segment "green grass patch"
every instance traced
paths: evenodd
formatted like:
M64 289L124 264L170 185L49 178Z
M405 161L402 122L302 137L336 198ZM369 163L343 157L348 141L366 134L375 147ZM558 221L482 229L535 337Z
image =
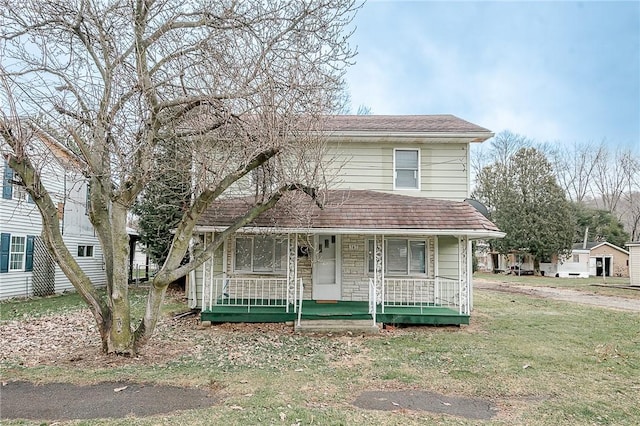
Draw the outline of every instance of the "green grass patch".
M12 299L0 302L0 320L17 320L37 317L67 312L73 310L81 309L83 306L83 301L77 293L73 292L62 295L57 295L27 299Z

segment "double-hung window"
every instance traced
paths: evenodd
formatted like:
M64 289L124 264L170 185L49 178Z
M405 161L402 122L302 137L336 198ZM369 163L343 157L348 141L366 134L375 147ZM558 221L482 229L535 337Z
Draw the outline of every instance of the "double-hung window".
M392 275L422 275L426 274L426 241L422 240L400 239L387 239L385 242L384 254L385 266L385 274ZM368 270L371 274L374 270L374 244L373 240L368 240Z
M420 153L419 149L394 149L394 189L420 189Z
M242 236L235 239L235 257L234 270L237 272L262 273L280 273L285 271L286 263L287 241L286 239L269 236Z
M9 271L18 270L23 270L24 266L26 243L26 237L22 236L15 236L11 235L11 240L9 262Z
M2 233L0 236L0 273L7 273L11 271L32 271L33 267L34 241L35 237L31 235L24 236L20 235L14 235L7 233Z

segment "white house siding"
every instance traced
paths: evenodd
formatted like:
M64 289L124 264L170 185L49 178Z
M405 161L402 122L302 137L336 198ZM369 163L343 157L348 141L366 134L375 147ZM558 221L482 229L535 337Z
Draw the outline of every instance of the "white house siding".
M18 236L27 237L28 235L39 236L41 232L41 217L34 204L15 200L0 199L0 232L4 234L9 234L12 236ZM24 297L32 295L32 272L23 270L15 271L10 271L0 274L0 299L4 299L14 297Z
M65 234L63 237L65 244L76 260L78 264L90 279L94 286L98 287L106 285L106 274L104 268L104 263L102 250L97 238L85 235L71 235ZM56 264L55 275L55 289L56 293L73 290L74 287L59 267ZM93 245L93 257L77 257L78 245Z
M464 144L404 144L359 142L346 144L331 143L327 153L327 175L331 176L328 183L331 189L371 190L397 193L404 195L453 200L463 200L469 197L469 187L468 146ZM395 148L420 148L421 191L401 190L393 191L393 157Z
M629 267L630 281L630 285L636 286L640 286L640 242L636 243L631 243L627 245L629 252Z
M457 237L441 236L438 239L437 251L438 249L438 268L437 275L440 277L450 279L459 279L459 255L460 251Z
M71 253L96 286L106 285L106 277L102 264L102 253L98 239L94 235L93 229L85 212L86 184L80 176L65 172L54 160L45 163L41 171L45 186L51 195L54 202L64 214L61 221L61 228L64 241ZM42 232L42 222L40 214L35 204L29 202L10 199L0 198L0 229L2 233L23 236L32 235L38 238ZM0 274L0 299L15 297L25 297L33 295L33 273L29 271L10 271ZM57 294L74 288L56 264L54 275L54 290ZM87 245L93 245L93 257L77 258L78 244ZM0 176L4 176L5 161L0 163L2 169ZM38 267L37 260L34 256L34 269Z

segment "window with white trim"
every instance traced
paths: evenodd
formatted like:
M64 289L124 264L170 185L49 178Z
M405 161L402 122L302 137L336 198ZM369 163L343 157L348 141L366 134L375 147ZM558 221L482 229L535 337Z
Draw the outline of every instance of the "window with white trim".
M92 245L78 245L78 257L93 257L93 252L94 246Z
M394 149L394 189L420 189L420 149Z
M287 239L268 236L257 235L255 236L240 236L235 238L235 256L234 269L236 272L259 273L281 273L286 271L286 263Z
M385 264L385 274L392 275L423 275L427 273L426 265L427 245L425 240L418 240L394 238L385 240L384 256ZM367 261L368 267L368 272L374 273L374 240L368 240L368 257Z
M9 258L9 270L12 271L20 270L24 270L24 266L26 247L26 237L22 236L15 236L11 235L11 240Z

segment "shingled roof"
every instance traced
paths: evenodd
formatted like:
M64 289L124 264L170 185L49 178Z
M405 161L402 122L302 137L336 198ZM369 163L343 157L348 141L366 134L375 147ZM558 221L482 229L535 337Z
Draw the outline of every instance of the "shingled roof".
M332 230L337 233L403 233L433 235L470 235L499 237L503 235L497 227L468 203L424 198L361 190L334 190L323 192L319 198L323 205L321 210L311 198L296 193L284 198L272 209L266 212L247 226L251 229L262 228L275 231L280 230L284 232ZM229 225L246 212L253 202L253 198L235 198L217 201L202 217L197 226L202 230L223 228Z
M487 133L488 137L492 135L491 131L487 129L464 120L452 115L335 115L327 118L325 125L326 131L343 132L398 132L431 133L449 133L453 134L476 133Z

